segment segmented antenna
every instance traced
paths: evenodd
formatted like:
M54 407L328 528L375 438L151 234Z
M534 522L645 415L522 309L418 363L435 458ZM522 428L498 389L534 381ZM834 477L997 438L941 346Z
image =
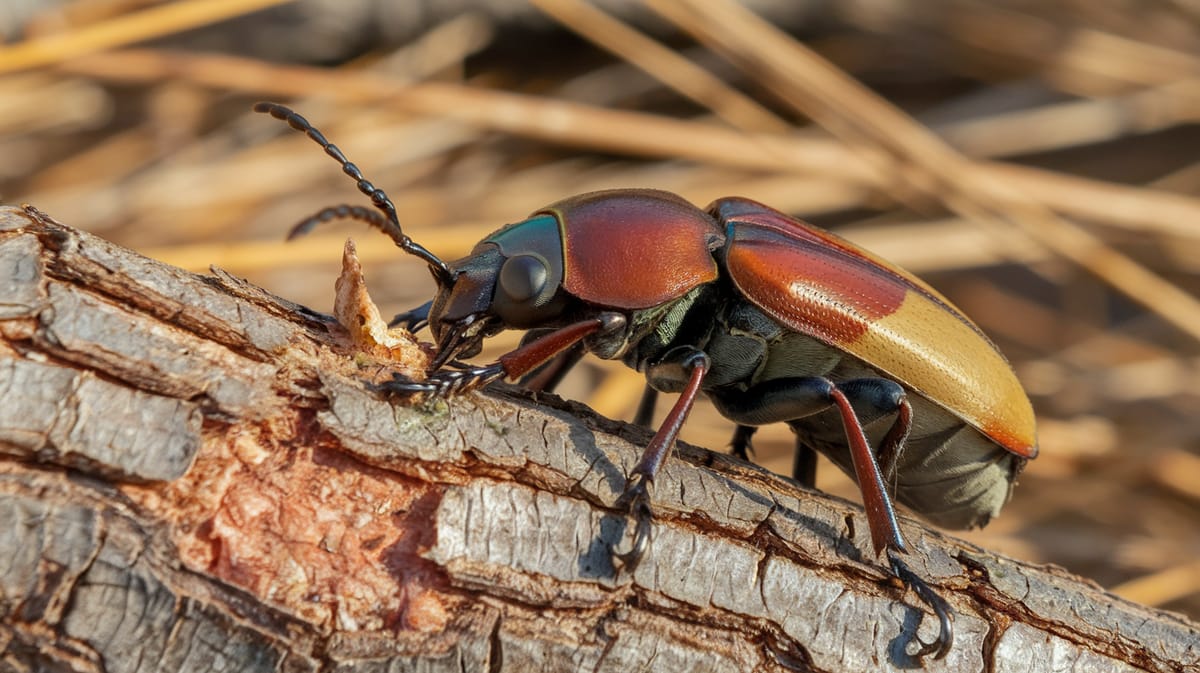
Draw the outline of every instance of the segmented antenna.
M325 208L294 226L287 236L289 240L309 232L318 224L337 218L345 218L363 221L387 235L405 252L419 257L428 264L439 285L449 286L453 279L449 268L442 260L406 235L400 226L395 206L383 190L374 186L354 163L350 162L339 148L327 140L321 132L302 116L289 108L280 104L268 102L258 102L253 105L253 110L286 122L292 128L302 132L323 148L326 153L341 165L344 173L355 181L359 190L370 199L377 211L369 210L361 206L342 205Z

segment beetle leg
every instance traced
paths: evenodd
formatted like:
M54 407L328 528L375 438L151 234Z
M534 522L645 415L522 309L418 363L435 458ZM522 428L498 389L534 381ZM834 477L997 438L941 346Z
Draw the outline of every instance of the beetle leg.
M886 483L894 483L899 455L911 429L912 419L912 410L903 387L891 380L880 378L863 378L840 382L838 386L854 404L856 415L863 425L869 424L880 416L895 414L896 418L874 454Z
M499 363L504 369L509 379L517 379L533 371L541 365L567 352L573 347L580 344L586 337L599 333L611 333L622 328L625 324L625 317L618 313L609 312L556 329L520 346L515 350L499 358Z
M794 420L815 414L833 406L840 413L856 478L861 490L876 555L886 551L892 573L934 611L940 622L939 636L932 642L923 644L915 656L919 658L930 655L941 659L949 650L953 642L952 607L898 558L897 553L907 550L898 526L890 497L884 486L884 475L894 473L896 462L912 424L911 408L900 385L884 379L857 379L836 385L820 376L767 381L740 395L713 395L714 401L723 414L739 423L762 423ZM851 400L866 414L895 413L896 419L884 438L878 453L871 451L863 426L863 421Z
M635 569L650 542L652 511L650 504L653 482L674 445L678 435L699 393L702 381L710 366L708 356L702 351L688 347L682 347L669 353L667 358L659 362L656 367L678 367L687 377L687 382L679 397L657 432L644 451L627 484L625 491L617 503L626 505L637 523L633 545L629 552L614 554L630 572Z
M836 408L841 416L856 479L862 494L875 553L879 556L886 548L901 551L907 550L898 526L893 506L885 487L881 470L867 439L861 422L858 418L849 399L841 389L833 385L830 394Z
M390 395L423 395L441 398L452 397L484 386L504 377L505 373L503 367L498 363L490 365L459 370L439 371L422 381L415 381L394 373L392 379L372 386L373 390Z
M644 390L632 423L641 427L648 428L651 426L657 402L658 395L658 391L647 385Z
M751 441L758 428L755 426L739 424L735 428L733 436L730 442L730 454L736 457L749 462L752 456L755 452Z
M428 326L428 318L432 303L432 300L420 306L405 312L395 315L388 324L388 327L402 326L409 331L414 333Z
M788 422L808 417L829 409L832 404L831 396L832 382L820 377L799 377L769 380L743 391L737 390L729 393L711 392L710 396L721 414L738 423L732 442L732 454L746 460L751 438L757 426L778 422ZM816 463L816 452L797 438L792 478L805 487L815 487Z
M653 512L651 505L653 486L653 479L642 474L632 474L622 495L616 503L618 507L625 507L636 523L633 543L629 551L618 553L614 551L614 558L620 562L621 566L631 572L635 569L648 548L650 540Z
M805 487L814 488L815 484L817 459L816 452L797 438L795 446L793 470L793 480ZM751 439L757 430L756 426L737 424L730 443L732 455L749 462L754 451Z
M587 351L580 341L523 376L519 382L522 387L535 392L553 392L567 374L582 358ZM533 342L553 332L555 330L529 330L522 339L521 346Z
M500 357L496 363L454 371L444 370L435 371L422 381L415 381L396 375L389 381L376 385L375 389L384 393L404 395L431 395L437 397L450 397L476 389L502 378L514 380L530 372L543 363L562 353L592 334L620 329L624 322L624 317L616 313L602 313L598 317L577 322L555 330Z
M833 403L828 391L832 383L820 377L796 377L763 382L739 394L725 395L716 394L713 399L724 416L744 425L760 425L797 420L827 410ZM868 425L885 416L895 415L896 420L875 452L885 483L893 483L898 458L911 427L912 414L904 389L895 382L880 378L861 378L835 384L852 403L859 425ZM792 476L797 482L807 486L815 485L816 455L813 449L798 441Z
M932 609L939 620L939 634L932 643L924 643L914 656L918 659L931 654L939 660L948 653L953 643L953 609L922 578L912 571L897 557L896 552L908 552L900 533L891 501L884 487L880 464L870 449L862 425L844 392L839 388L833 388L833 398L842 418L856 475L863 497L876 554L886 550L892 572L898 578ZM885 438L882 452L889 454L893 470L895 458L911 426L911 409L906 399L902 397L897 401L897 419ZM888 446L890 441L896 445Z
M809 488L815 488L816 483L817 455L814 449L804 443L797 437L794 455L793 470L793 479L798 483Z
M768 423L793 421L817 414L832 407L838 410L846 436L855 477L862 493L873 544L877 555L888 549L907 551L897 524L891 500L885 488L880 467L866 437L862 422L845 390L824 377L797 377L763 382L740 394L713 395L713 400L722 414L740 424L759 425ZM849 391L859 400L877 401L864 395L863 391L891 390L886 386L877 385L872 388L866 383L848 382ZM894 439L907 435L907 429L888 433ZM889 451L894 455L899 451L893 446ZM901 414L902 419L912 417Z

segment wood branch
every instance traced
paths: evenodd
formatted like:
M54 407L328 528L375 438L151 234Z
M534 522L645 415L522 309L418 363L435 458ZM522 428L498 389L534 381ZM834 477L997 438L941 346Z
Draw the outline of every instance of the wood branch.
M377 366L352 348L346 333L330 318L280 300L227 274L198 277L19 209L3 208L0 215L0 667L6 670L145 670L836 671L895 670L913 667L914 638L931 639L937 624L873 559L861 509L727 457L682 445L657 484L652 550L633 574L615 572L609 550L625 539L626 519L613 505L648 433L598 417L576 404L502 388L440 404L405 406L370 393L362 381ZM955 647L945 660L924 662L929 671L1195 671L1200 660L1200 628L1180 617L1125 602L1062 570L1002 558L906 519L901 524L914 549L910 562L957 610Z

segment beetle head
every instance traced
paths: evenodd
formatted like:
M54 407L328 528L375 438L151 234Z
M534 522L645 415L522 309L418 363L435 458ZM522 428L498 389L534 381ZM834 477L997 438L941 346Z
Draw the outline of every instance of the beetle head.
M448 280L444 281L434 272L439 291L430 308L429 323L438 346L438 355L431 367L436 369L452 358L473 356L479 352L483 339L506 329L527 329L551 324L564 312L568 299L563 289L563 264L562 241L557 219L549 215L541 215L505 227L478 244L467 257L450 264Z

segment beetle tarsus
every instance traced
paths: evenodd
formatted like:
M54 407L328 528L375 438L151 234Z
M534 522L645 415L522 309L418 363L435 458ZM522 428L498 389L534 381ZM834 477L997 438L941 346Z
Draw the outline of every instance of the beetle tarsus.
M887 554L892 572L904 585L913 590L922 601L931 608L939 620L939 634L933 641L928 643L921 642L921 648L912 656L919 661L925 657L932 655L934 659L942 659L947 655L952 647L954 638L953 625L954 611L946 600L938 594L919 576L900 560L894 551L889 550Z
M621 563L623 569L631 573L635 570L648 548L651 540L651 525L653 517L651 498L653 480L646 475L637 473L628 481L624 492L617 502L618 506L626 506L628 515L634 519L636 528L630 551L617 553L614 549L613 558Z
M392 380L373 385L373 389L384 394L400 396L424 396L438 398L448 398L481 388L505 376L504 368L498 364L476 367L460 370L442 370L436 372L423 381L414 381L398 374L394 375Z

